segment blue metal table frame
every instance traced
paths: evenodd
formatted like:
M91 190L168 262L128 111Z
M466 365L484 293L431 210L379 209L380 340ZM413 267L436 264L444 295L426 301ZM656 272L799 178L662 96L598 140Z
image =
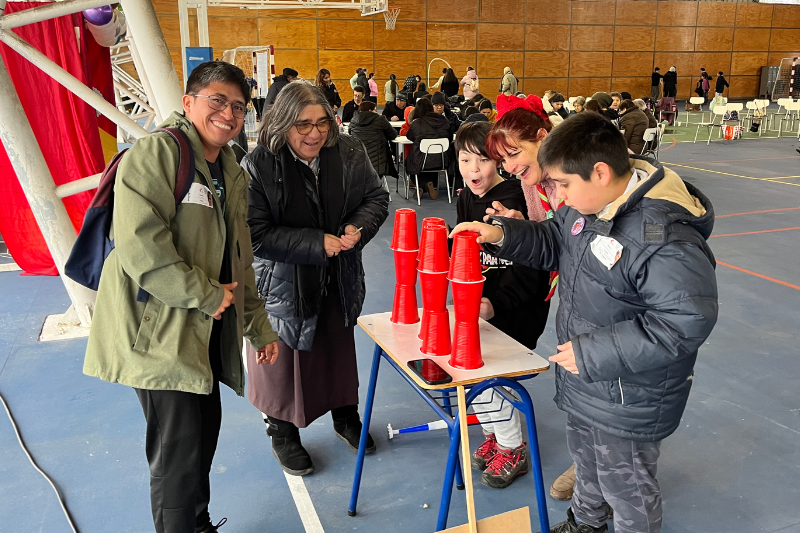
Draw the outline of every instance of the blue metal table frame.
M368 389L350 502L348 512L349 516L355 516L364 462L368 432L370 426L380 362L383 357L447 424L450 442L436 531L446 530L454 478L459 488L463 487L462 474L459 467L458 453L460 442L460 431L458 415L453 416L449 400L449 394L459 383L453 383L453 388L435 389L448 395L443 397L444 407L440 406L427 390L416 384L403 367L397 364L381 346L376 343L373 358ZM533 404L527 391L517 380L531 378L539 374L528 374L524 376L506 377L494 377L468 386L465 410L485 390L492 388L524 415L526 419L529 447L532 464L540 527L542 532L550 532L545 495ZM503 387L513 390L520 398L513 398Z

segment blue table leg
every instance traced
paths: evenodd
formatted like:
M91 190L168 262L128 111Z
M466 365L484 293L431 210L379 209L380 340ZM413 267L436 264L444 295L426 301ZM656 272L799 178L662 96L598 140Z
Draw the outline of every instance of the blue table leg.
M453 416L453 409L450 397L450 392L454 389L441 390L443 407L450 416ZM457 467L455 471L456 481L456 488L459 490L465 490L465 485L463 479L463 475L460 463L460 458L456 456ZM450 436L452 433L452 429L448 426L448 432Z
M376 343L373 359L364 413L362 423L362 429L360 437L359 446L350 502L348 510L348 515L352 517L356 515L356 508L362 473L373 406L379 366L383 353L382 348Z
M440 503L439 512L436 531L441 531L446 528L452 491L453 483L456 473L456 469L458 465L458 456L460 440L460 421L456 416L450 435L450 441L447 464L445 473L444 482Z

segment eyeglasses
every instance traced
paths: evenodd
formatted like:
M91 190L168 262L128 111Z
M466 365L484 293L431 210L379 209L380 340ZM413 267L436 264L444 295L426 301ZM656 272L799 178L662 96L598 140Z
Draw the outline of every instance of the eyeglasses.
M304 135L310 134L314 127L316 127L319 133L323 134L328 132L331 126L332 121L329 119L322 119L316 123L304 122L293 124L299 134Z
M221 97L214 95L192 94L190 96L207 98L209 106L214 110L222 112L226 110L228 106L231 106L233 117L240 119L244 118L246 111L246 105L239 103L232 103Z

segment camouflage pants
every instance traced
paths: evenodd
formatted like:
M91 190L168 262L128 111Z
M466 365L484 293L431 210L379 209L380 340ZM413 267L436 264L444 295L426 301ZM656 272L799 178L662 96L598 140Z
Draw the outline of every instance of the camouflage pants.
M614 533L660 533L662 520L662 500L660 487L656 479L657 461L660 454L660 442L639 442L625 439L605 433L569 414L567 424L567 439L569 451L576 465L576 480L571 507L577 520L596 528L607 522L610 507L614 513Z

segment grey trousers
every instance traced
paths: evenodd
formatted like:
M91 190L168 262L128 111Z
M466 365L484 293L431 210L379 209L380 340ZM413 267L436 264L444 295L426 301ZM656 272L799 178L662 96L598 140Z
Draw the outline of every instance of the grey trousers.
M651 86L651 98L654 102L658 100L660 91L660 87L657 85L655 86Z
M661 442L639 442L625 439L605 433L569 414L567 422L567 439L569 451L576 465L576 480L571 507L577 520L596 528L600 527L608 520L609 508L614 510L614 533L660 533L662 521L662 500L660 487L656 478L657 465Z

